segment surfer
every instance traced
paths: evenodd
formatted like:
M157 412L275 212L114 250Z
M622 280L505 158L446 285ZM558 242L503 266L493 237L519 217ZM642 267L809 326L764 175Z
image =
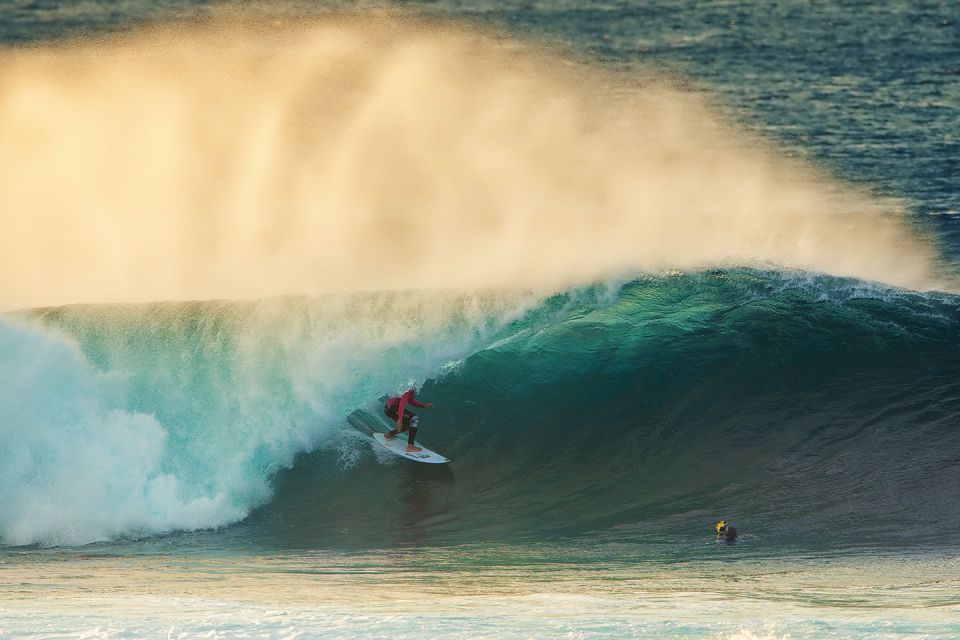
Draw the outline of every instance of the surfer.
M717 536L715 540L723 542L734 542L737 538L737 530L734 525L724 520L720 520L716 525Z
M400 396L391 396L386 401L384 411L386 416L397 422L395 428L384 436L388 439L394 439L400 433L409 430L407 452L412 454L423 450L419 447L413 446L419 422L419 416L407 409L407 405L422 408L433 408L433 403L420 403L415 397L415 388L411 388Z

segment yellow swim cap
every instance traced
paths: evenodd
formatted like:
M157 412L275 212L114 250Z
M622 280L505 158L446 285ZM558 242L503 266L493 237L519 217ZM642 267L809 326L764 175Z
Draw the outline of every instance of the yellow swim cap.
M727 522L724 520L722 520L716 523L716 530L718 533L724 528L727 526Z

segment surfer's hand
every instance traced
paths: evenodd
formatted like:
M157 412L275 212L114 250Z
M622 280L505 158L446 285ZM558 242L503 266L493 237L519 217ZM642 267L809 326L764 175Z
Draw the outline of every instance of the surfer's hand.
M423 406L426 408L432 408L435 406L431 403L427 403Z

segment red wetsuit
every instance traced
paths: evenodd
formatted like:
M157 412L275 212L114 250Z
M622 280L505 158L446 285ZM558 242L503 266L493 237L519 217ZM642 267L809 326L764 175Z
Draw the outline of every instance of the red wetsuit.
M396 418L403 414L405 423L409 421L406 410L408 404L420 408L426 407L426 405L416 400L415 395L415 388L411 388L399 397L395 396L388 398L385 405L385 411L387 415ZM410 418L415 414L410 413Z
M407 408L407 404L417 407L426 407L429 405L418 402L415 397L415 389L411 388L399 397L394 396L387 399L384 410L385 414L394 421L398 421L402 415L401 428L396 427L386 436L389 438L395 437L397 433L406 431L409 433L408 440L408 446L413 446L418 427L419 418Z

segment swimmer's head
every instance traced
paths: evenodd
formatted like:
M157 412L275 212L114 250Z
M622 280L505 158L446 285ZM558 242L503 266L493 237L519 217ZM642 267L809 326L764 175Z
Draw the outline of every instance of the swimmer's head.
M726 529L728 525L727 521L723 520L721 520L716 523L716 529L717 533L720 533Z

